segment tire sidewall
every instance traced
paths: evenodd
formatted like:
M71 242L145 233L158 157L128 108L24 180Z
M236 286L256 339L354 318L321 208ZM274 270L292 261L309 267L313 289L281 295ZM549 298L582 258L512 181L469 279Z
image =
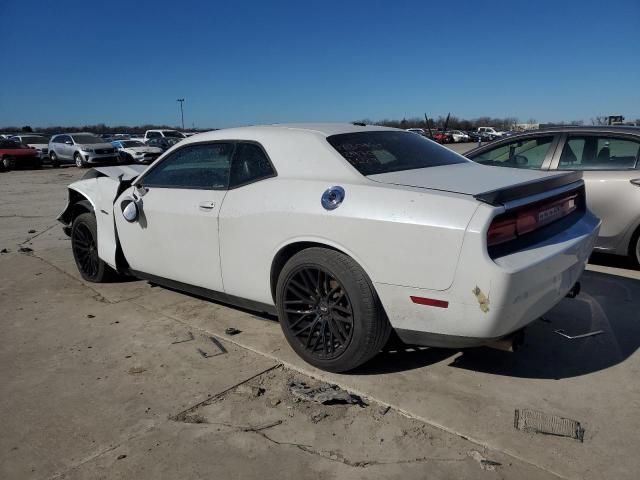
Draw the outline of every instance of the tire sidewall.
M347 268L342 262L336 260L336 254L351 259L345 255L331 250L319 248L312 248L302 251L295 255L286 263L279 276L276 291L276 303L282 330L288 342L295 352L307 362L321 369L334 372L342 372L353 369L370 359L372 355L362 354L368 350L367 346L371 339L371 333L374 323L382 321L387 322L379 305L379 301L370 281L362 269L354 263L359 271ZM300 269L305 267L320 268L326 271L340 282L347 293L353 312L353 331L349 342L340 356L330 359L324 359L312 356L292 333L288 327L284 307L285 286L288 282Z
M90 282L100 282L104 280L106 272L106 266L102 260L98 259L98 270L96 275L92 277L85 273L78 259L75 245L74 244L75 232L79 225L82 224L86 225L91 233L97 249L98 245L97 238L97 225L95 217L92 213L84 213L77 216L74 220L72 226L71 233L72 251L76 265L83 279L84 279Z
M74 161L75 165L79 168L85 168L85 163L83 159L82 158L81 154L77 153L74 156Z

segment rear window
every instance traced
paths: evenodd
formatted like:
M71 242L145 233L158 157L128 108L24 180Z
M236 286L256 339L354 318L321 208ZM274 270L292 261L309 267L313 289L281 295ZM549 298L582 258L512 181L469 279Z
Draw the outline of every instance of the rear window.
M370 131L335 135L327 137L328 142L356 169L364 176L393 172L462 163L468 161L450 150L435 143L421 136L410 132L382 131Z

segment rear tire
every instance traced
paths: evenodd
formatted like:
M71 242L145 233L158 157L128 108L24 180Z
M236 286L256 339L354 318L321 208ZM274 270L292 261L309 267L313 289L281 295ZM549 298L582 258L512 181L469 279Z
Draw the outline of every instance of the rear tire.
M344 372L360 366L375 356L385 346L391 331L391 327L371 281L361 267L351 258L340 252L323 248L314 247L299 252L286 263L279 276L276 291L276 301L281 327L289 345L307 362L321 369L333 372Z
M636 267L640 267L640 226L634 234L632 238L629 250L629 254Z
M102 283L114 278L117 273L103 261L98 257L97 230L96 216L92 213L84 213L77 216L72 223L71 236L72 248L75 261L78 269L82 277L89 282Z
M53 168L58 168L60 165L60 163L55 152L51 151L50 150L49 155L50 162Z

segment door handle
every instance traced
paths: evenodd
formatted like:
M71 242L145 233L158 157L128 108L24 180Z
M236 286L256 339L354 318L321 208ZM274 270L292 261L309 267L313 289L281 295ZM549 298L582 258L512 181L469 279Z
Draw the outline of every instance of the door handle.
M636 178L638 179L634 179L630 180L630 184L631 183L637 186L640 186L640 178Z
M203 210L212 210L215 206L215 202L211 201L204 201L199 203L199 208Z

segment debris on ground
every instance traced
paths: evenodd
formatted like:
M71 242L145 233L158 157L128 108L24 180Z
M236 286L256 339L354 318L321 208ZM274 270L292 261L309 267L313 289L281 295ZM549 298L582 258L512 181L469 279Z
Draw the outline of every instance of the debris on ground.
M179 414L173 418L174 421L183 422L183 423L202 424L208 423L207 419L203 416L198 414L189 414L184 412Z
M122 454L118 456L117 459L117 460L121 460L126 458L128 456L124 454Z
M303 401L310 401L326 405L339 404L356 404L362 407L367 406L361 397L350 393L342 389L336 385L322 384L314 388L308 386L303 382L291 382L288 387L290 393L296 398Z
M214 337L207 337L214 345L218 351L215 353L210 353L206 351L201 348L196 349L200 354L203 358L209 358L228 353L225 347Z
M95 315L91 314L87 314L87 318L90 319L95 318Z
M538 433L573 438L583 443L585 430L578 421L529 409L515 409L514 427L519 430L532 433Z
M131 367L128 372L128 373L133 375L142 373L146 371L148 369L141 367Z
M483 470L491 471L495 471L496 467L502 465L501 463L490 460L484 457L478 450L472 450L466 453L470 457L474 460L478 462Z
M270 402L270 404L273 408L274 407L278 406L281 402L281 400L279 399L275 399Z
M312 422L312 423L316 424L323 420L325 418L329 417L329 414L325 412L319 412L319 413L312 414L310 418Z
M2 248L4 249L0 250L0 254L4 254L9 253L9 250L6 248Z
M560 329L554 330L554 334L555 333L567 339L572 340L585 338L599 335L605 333L603 330L598 330L577 335L573 336L566 334L564 330Z
M238 334L242 331L234 327L230 327L225 329L225 334L231 336L237 335Z
M187 335L188 338L171 342L171 344L176 344L183 343L191 341L193 341L195 338L192 332L188 330Z
M236 391L239 393L249 395L253 397L258 397L263 395L267 391L261 387L257 387L246 384L242 384L237 387Z
M21 253L29 253L33 252L33 249L29 247L21 246L20 246L18 250Z
M378 413L383 416L387 414L390 411L391 407L387 405L383 405L378 409Z
M30 234L36 233L36 230L34 229L29 229L28 232Z

